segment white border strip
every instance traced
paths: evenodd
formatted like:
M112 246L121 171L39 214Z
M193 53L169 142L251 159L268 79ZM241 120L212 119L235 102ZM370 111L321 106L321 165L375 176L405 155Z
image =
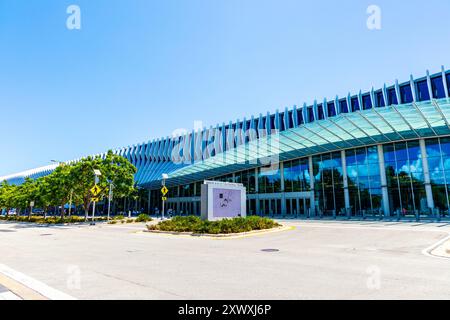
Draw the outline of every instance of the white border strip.
M434 255L431 252L433 251L446 242L450 240L450 235L448 235L448 236L427 248L422 251L423 254L430 257L436 258L449 260L450 258L442 256Z
M14 270L11 268L3 264L0 264L0 273L12 279L33 290L45 297L52 300L75 300L77 299L56 289L52 288L45 284L26 275Z

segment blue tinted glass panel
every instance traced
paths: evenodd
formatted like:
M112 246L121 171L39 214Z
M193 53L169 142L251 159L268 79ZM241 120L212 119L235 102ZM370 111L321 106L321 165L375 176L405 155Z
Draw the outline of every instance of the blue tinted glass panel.
M398 103L398 101L395 88L392 88L388 90L388 101L389 105L397 105Z
M327 103L327 106L328 116L331 117L336 115L334 104L334 102L331 102Z
M446 138L440 138L441 148L443 155L448 156L450 156L450 138L448 137L444 137Z
M313 109L312 107L308 107L307 109L308 119L309 122L313 122L315 120L314 117Z
M428 85L426 80L422 80L424 81L421 81L416 84L417 88L417 93L419 102L420 101L426 101L430 100L430 96L428 88Z
M364 110L371 109L372 107L372 103L370 95L366 95L362 97L363 103L363 108Z
M353 112L359 110L360 110L359 102L357 97L355 97L351 99L352 110Z
M275 115L271 115L270 120L270 128L268 129L273 129L277 128L275 126Z
M382 91L380 91L375 93L376 105L378 107L384 107L385 105L384 97Z
M441 76L433 78L432 77L431 82L433 98L437 99L444 98L445 98L445 91L443 83L442 78Z
M288 128L292 128L293 126L293 120L292 115L293 117L293 112L291 111L289 111L288 116Z
M279 115L280 123L280 131L284 131L285 129L285 120L284 113L282 113Z
M347 102L346 100L342 100L338 103L340 103L340 108L342 113L348 113L348 107Z
M304 124L303 116L302 111L302 109L298 109L297 111L296 109L297 115L297 124L299 125Z
M409 103L413 102L413 97L411 87L408 83L407 85L401 86L400 89L401 102L404 103Z
M449 94L450 94L450 74L447 74L446 76L447 86Z
M317 108L318 112L318 116L319 120L323 120L324 118L323 106L322 105L318 105Z

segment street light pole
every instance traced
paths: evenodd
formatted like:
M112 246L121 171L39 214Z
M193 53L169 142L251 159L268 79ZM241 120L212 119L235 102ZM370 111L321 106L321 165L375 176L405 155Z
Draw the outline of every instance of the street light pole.
M70 194L70 200L69 207L69 211L68 215L70 219L71 216L71 210L73 198L73 189L71 189Z
M108 200L108 211L107 220L109 223L110 217L111 204L113 193L113 185L111 180L110 183L109 193Z

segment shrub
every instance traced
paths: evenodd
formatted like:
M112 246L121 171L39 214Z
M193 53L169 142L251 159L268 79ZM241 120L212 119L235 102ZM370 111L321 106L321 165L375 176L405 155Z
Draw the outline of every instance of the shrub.
M149 230L155 230L177 232L190 232L204 234L204 233L213 234L220 234L239 233L257 230L269 229L280 226L280 225L271 219L255 216L244 218L225 219L216 221L202 221L199 217L193 216L181 217L177 216L170 220L166 220L161 222L156 225L147 226Z
M115 224L118 222L116 220L112 220L107 223L109 224Z
M142 214L138 215L138 216L135 221L138 222L145 222L152 221L152 217L151 219L150 216L145 214Z
M135 221L132 219L127 219L126 221L127 225L128 223L132 223Z
M113 219L116 220L123 220L124 219L124 215L117 215L116 217L115 215Z

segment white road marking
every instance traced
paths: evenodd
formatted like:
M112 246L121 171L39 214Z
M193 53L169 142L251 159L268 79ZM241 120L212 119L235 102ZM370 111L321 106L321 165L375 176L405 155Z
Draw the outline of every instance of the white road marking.
M13 293L9 291L1 293L0 294L0 300L22 300L22 299Z
M33 290L45 297L52 300L76 300L75 298L56 289L52 288L45 284L24 274L17 271L3 264L0 264L0 273L12 279Z

